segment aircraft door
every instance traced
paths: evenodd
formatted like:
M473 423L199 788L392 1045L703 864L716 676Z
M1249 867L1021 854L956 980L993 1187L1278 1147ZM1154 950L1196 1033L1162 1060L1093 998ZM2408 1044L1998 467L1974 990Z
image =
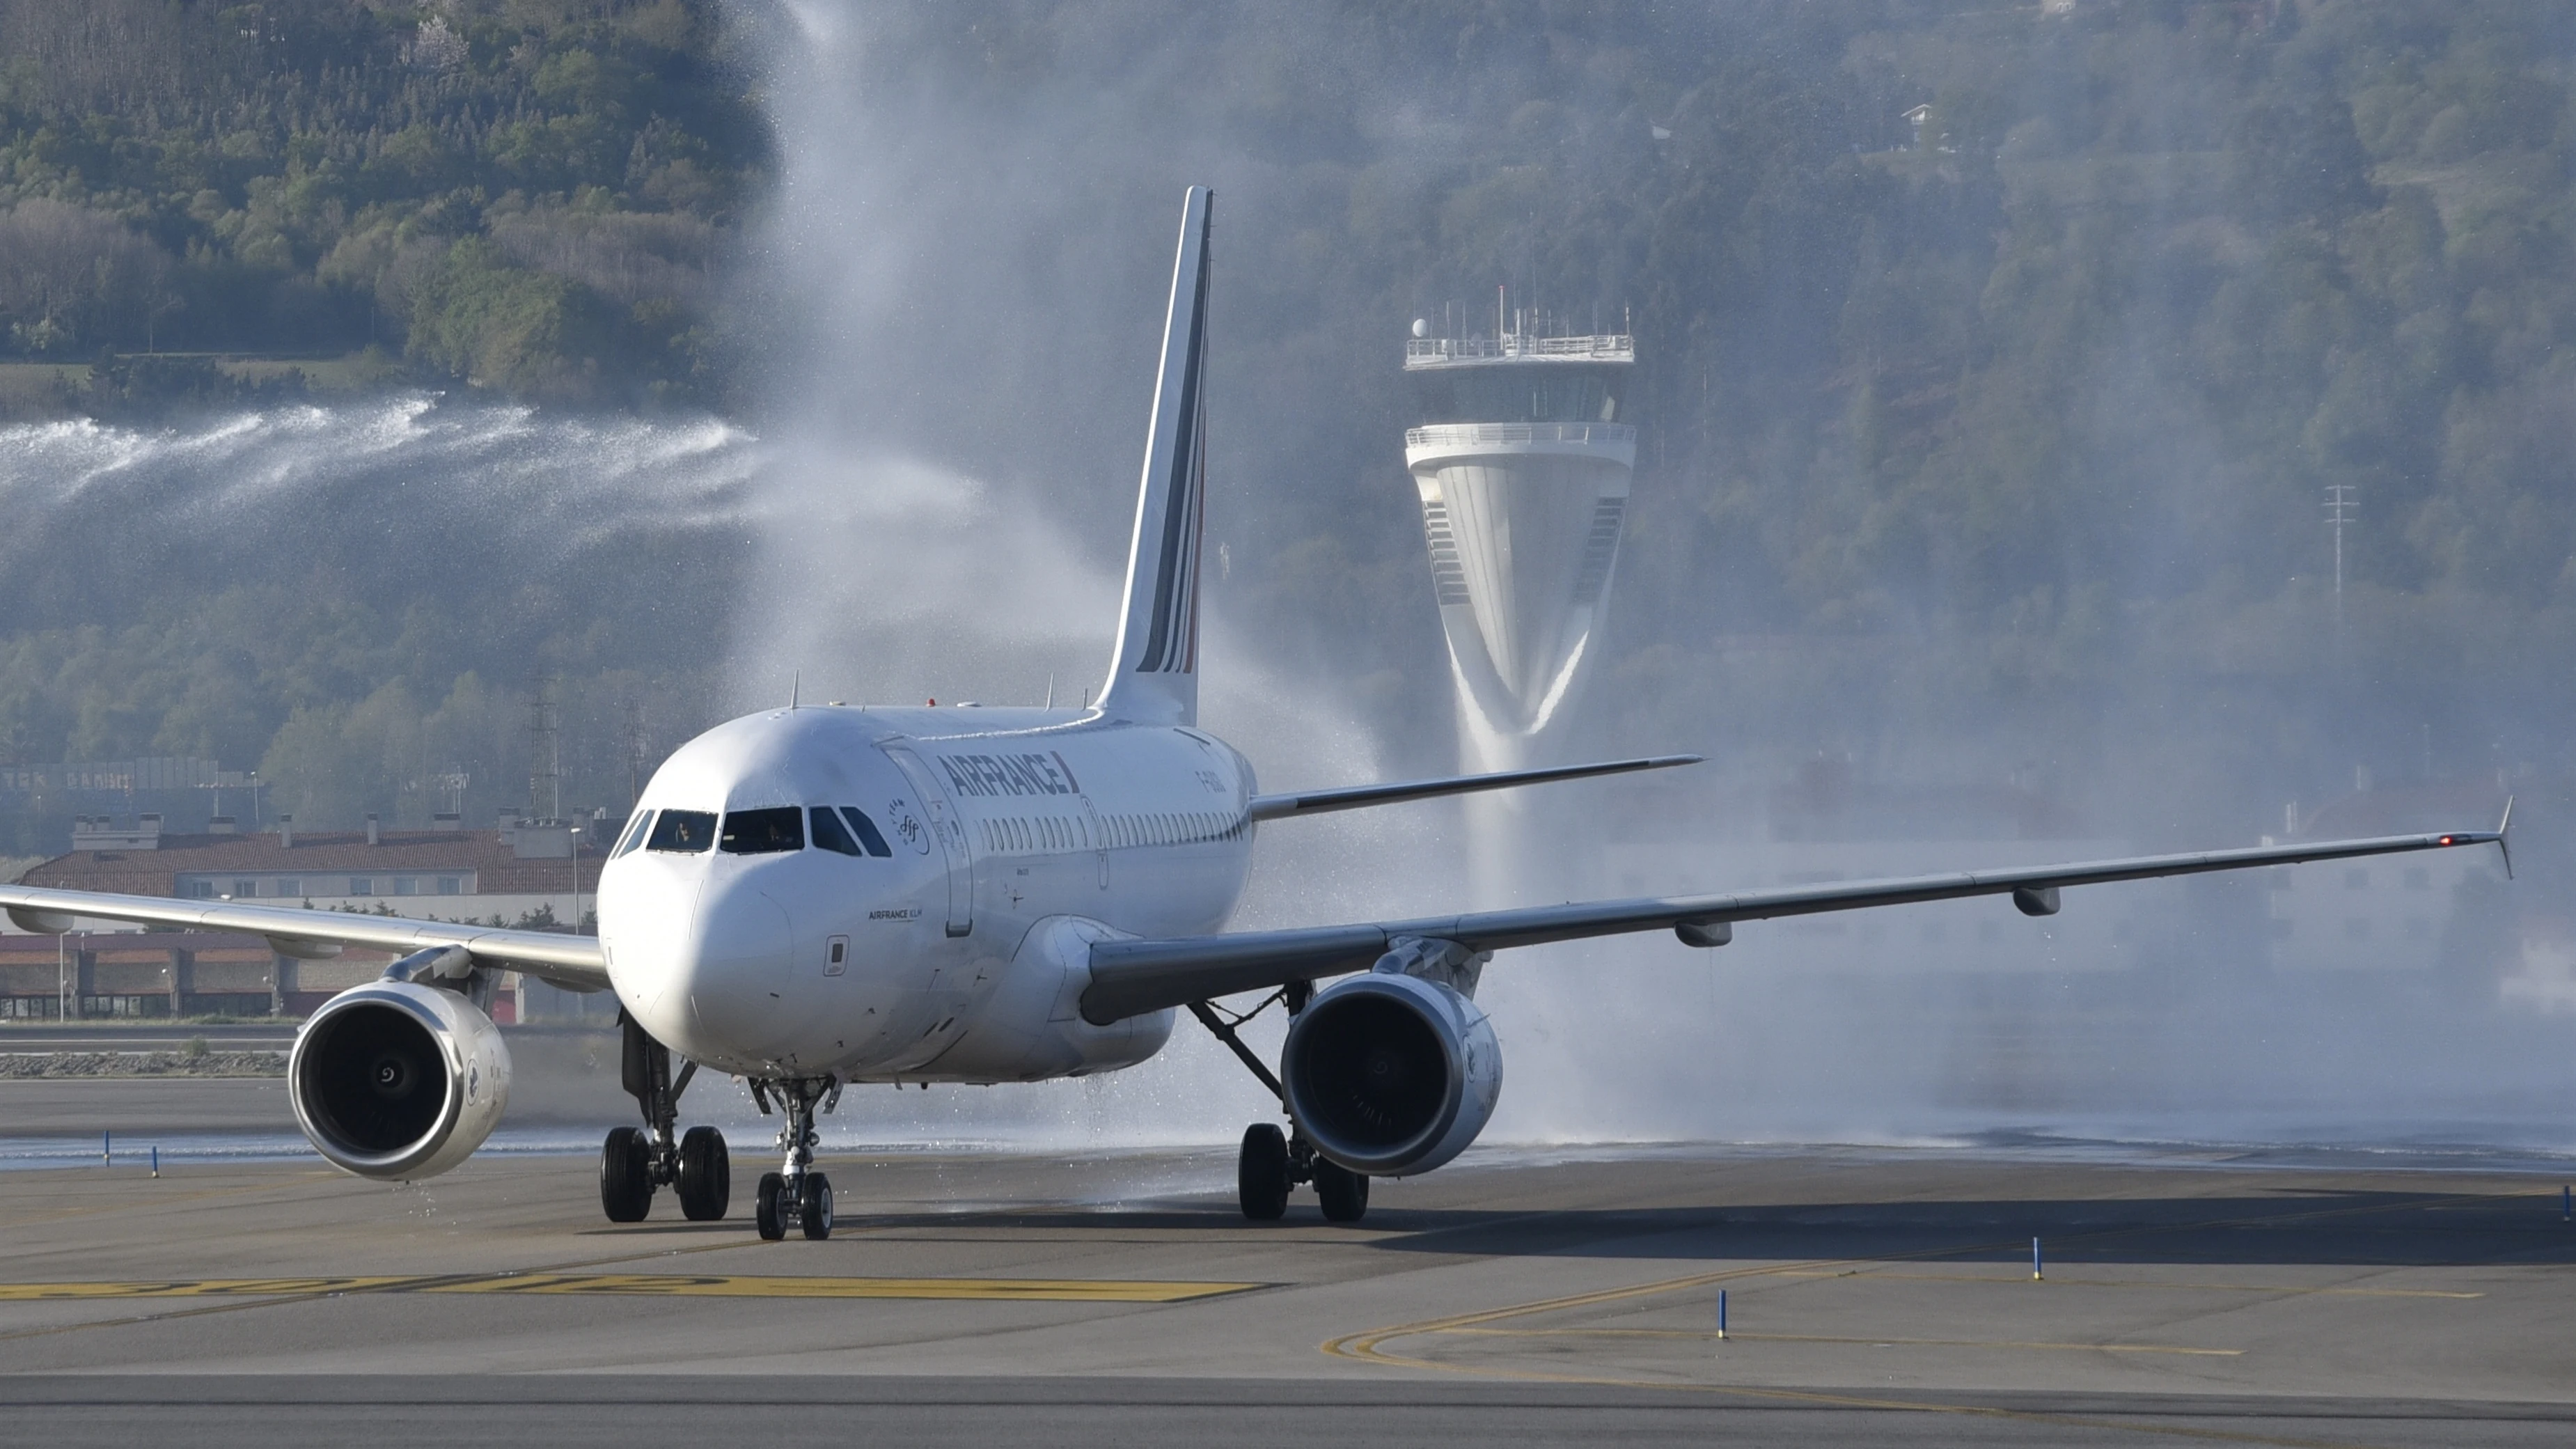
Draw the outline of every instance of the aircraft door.
M1104 821L1086 793L1075 796L1083 809L1086 824L1097 861L1099 887L1105 891L1110 886L1110 855Z
M926 829L936 842L946 866L946 935L963 938L972 931L972 864L968 835L955 808L922 760L908 747L890 744L881 747L913 786L927 821Z

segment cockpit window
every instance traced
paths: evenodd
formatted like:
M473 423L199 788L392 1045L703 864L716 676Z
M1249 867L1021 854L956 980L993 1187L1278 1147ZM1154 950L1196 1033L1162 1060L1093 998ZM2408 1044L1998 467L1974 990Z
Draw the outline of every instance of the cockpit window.
M886 841L868 815L854 807L842 807L841 811L870 855L877 857L889 857L892 853Z
M653 812L645 811L636 814L616 845L611 858L622 856L635 850L642 842L653 818Z
M736 854L755 854L799 851L804 847L803 811L797 807L777 807L730 812L725 816L718 844L723 852Z
M813 843L819 848L850 856L860 856L865 852L830 807L816 806L809 811Z
M715 841L717 816L710 812L666 810L660 812L648 838L647 850L680 853L698 853L707 850Z

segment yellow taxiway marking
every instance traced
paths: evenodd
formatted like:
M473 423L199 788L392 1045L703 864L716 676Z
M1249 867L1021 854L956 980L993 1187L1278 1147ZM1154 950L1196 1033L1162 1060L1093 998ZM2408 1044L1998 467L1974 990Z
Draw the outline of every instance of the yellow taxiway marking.
M2448 1299L2460 1300L2483 1298L2479 1291L2235 1284L2231 1283L2169 1282L2082 1279L2053 1275L2043 1281L2050 1285L2179 1291L2239 1292L2246 1293ZM1904 1281L1949 1282L2028 1286L2033 1280L2025 1277L1966 1274L1950 1275L1855 1269L1787 1269L1775 1271L1772 1276L1800 1278L1855 1278Z
M2241 1357L2245 1350L2141 1344L1967 1340L1901 1337L1850 1337L1734 1332L1724 1337L1725 1342L1776 1342L1849 1345L1879 1347L1912 1346ZM1468 1327L1440 1331L1447 1334L1501 1337L1562 1337L1657 1338L1717 1341L1720 1336L1714 1330L1672 1330L1607 1328L1511 1329Z
M0 1302L71 1300L286 1295L325 1295L337 1292L387 1291L412 1280L395 1277L295 1277L290 1278L28 1283L0 1284Z
M715 1297L1174 1303L1242 1292L1268 1285L1255 1283L1138 1280L926 1279L724 1275L677 1275L541 1273L438 1284L424 1291L447 1293L584 1294Z
M327 1277L0 1284L0 1302L216 1297L325 1296L336 1293L438 1293L984 1301L1132 1303L1176 1303L1247 1291L1269 1285L1256 1283L1134 1280L975 1279L918 1279L727 1275L605 1274L535 1272L492 1277Z

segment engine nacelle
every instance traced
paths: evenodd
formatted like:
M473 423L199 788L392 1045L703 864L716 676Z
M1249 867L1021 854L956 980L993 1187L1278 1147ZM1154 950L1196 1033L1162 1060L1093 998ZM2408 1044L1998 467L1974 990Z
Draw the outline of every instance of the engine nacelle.
M309 1018L298 1033L287 1070L292 1104L301 1129L326 1160L355 1175L382 1180L411 1180L434 1176L460 1164L489 1137L505 1110L512 1069L507 1047L491 1018L456 991L407 982L380 981L337 994Z
M1448 986L1409 975L1376 972L1343 980L1317 994L1293 1022L1284 1047L1281 1076L1291 1116L1320 1153L1346 1169L1381 1177L1427 1172L1451 1160L1477 1137L1495 1109L1503 1076L1499 1045L1488 1018L1471 1000Z

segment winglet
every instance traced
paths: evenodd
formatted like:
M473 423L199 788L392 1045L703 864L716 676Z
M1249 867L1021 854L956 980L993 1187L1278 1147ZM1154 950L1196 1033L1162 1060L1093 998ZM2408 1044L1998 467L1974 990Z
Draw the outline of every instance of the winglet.
M2513 879L2514 875L2510 851L2509 829L2514 798L2509 794L2497 829L2496 838L2508 879Z
M1206 358L1210 263L1208 246L1212 192L1194 185L1187 192L1132 543L1117 649L1098 707L1107 714L1151 723L1195 724L1200 541L1203 527Z

